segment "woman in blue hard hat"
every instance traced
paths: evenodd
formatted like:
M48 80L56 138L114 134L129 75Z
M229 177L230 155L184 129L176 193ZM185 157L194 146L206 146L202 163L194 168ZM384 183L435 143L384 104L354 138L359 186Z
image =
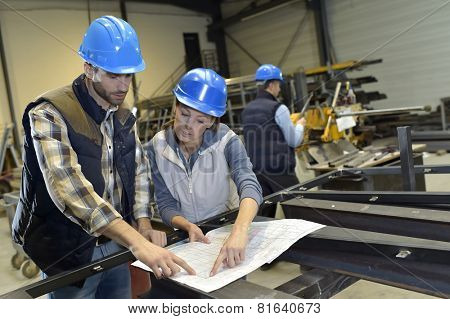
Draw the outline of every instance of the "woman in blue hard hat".
M189 233L190 241L209 242L196 223L239 206L239 213L230 236L226 241L211 271L211 275L217 273L221 264L232 267L242 262L245 257L245 250L247 242L247 230L258 210L259 205L262 201L262 190L255 176L243 145L238 136L225 125L219 123L219 119L225 112L227 97L226 85L223 78L210 69L197 68L185 73L173 91L176 98L173 121L162 131L155 135L146 147L149 155L155 189L156 201L160 215L165 223L175 228L182 229Z
M122 250L120 245L128 247L137 258L152 268L158 277L173 275L180 270L177 264L193 274L192 269L181 259L156 244L164 245L164 235L151 229L150 221L151 213L149 188L150 168L144 151L135 133L135 118L124 103L133 73L143 71L145 67L136 33L126 21L110 16L105 16L95 20L88 29L78 52L84 61L84 72L69 85L45 93L27 106L23 118L24 132L24 165L21 194L13 225L13 238L48 277L74 269ZM54 298L131 298L129 265L125 263L68 286L60 288L49 294ZM129 225L134 220L138 225L138 231Z

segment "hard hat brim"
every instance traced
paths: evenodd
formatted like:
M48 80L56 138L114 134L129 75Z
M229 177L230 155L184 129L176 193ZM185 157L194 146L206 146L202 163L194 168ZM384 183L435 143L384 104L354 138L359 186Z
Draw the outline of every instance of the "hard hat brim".
M205 103L201 103L198 101L193 100L183 95L178 93L174 90L173 92L176 97L178 101L187 106L207 115L220 118L221 117L225 114L225 110L224 112L218 112L214 110L210 106Z
M98 67L108 72L116 74L131 74L141 72L145 70L146 66L146 64L144 60L139 64L135 66L126 66L110 67L102 65L102 66L97 65L94 61L85 56L84 56L82 52L78 52L78 53L83 60L88 63L96 67Z

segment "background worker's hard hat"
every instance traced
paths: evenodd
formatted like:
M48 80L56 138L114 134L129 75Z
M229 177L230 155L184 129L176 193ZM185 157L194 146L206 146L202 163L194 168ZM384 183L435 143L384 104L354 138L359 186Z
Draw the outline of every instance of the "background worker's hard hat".
M255 80L258 81L262 81L275 80L284 81L281 70L277 67L271 64L262 64L256 71L255 76Z
M178 101L186 105L203 113L216 117L220 117L225 113L227 97L227 87L224 79L214 71L210 69L200 68L196 68L186 73L180 80L173 90L174 93Z
M86 62L109 72L119 74L127 74L139 72L144 70L146 65L142 57L141 51L137 35L133 27L124 20L111 16L103 16L93 21L86 32L80 47L78 53Z

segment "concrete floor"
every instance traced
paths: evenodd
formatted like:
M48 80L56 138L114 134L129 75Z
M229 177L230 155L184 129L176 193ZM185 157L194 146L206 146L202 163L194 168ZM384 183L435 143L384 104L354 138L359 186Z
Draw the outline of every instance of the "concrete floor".
M28 279L22 275L21 271L14 268L11 263L11 258L16 253L12 245L10 231L8 223L8 218L4 216L0 218L0 286L0 294L2 294L32 283L32 282L39 280L39 276L34 279Z
M11 258L15 252L11 243L7 217L0 217L0 295L31 283L39 279L38 277L34 279L28 279L23 276L20 271L14 269L11 264ZM392 299L403 298L434 298L430 296L397 288L361 280L353 285L345 289L335 296L336 299L354 299L375 298L379 299L388 298ZM285 262L280 262L270 270L263 272L259 270L255 271L248 276L248 280L270 288L274 288L283 283L297 276L300 273L299 266ZM426 178L427 191L450 191L449 175L432 175ZM426 165L441 164L450 164L450 154L446 154L442 156L438 156L434 154L424 154L424 162ZM302 176L301 180L307 180L306 176L312 177L311 172L304 172L300 166L299 172ZM278 214L282 213L279 210Z

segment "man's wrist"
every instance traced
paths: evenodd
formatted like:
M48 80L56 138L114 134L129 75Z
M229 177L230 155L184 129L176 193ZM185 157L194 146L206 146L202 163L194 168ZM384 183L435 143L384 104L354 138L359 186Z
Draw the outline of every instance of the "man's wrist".
M142 217L142 218L137 219L138 228L141 230L148 229L152 229L151 223L150 219L146 217Z

